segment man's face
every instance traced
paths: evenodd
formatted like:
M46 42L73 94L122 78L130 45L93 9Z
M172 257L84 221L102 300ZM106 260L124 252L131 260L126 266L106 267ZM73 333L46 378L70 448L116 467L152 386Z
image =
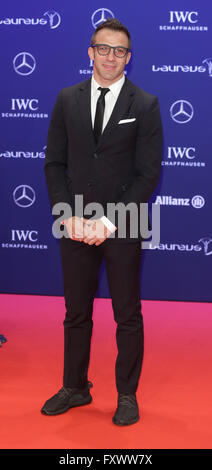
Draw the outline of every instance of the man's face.
M94 77L98 83L104 87L109 86L121 78L124 72L125 65L129 62L131 55L129 51L126 56L122 58L115 57L113 48L107 56L103 56L99 55L96 48L89 47L88 52L90 59L94 61L93 68ZM106 44L110 46L122 46L128 48L128 39L127 35L123 32L114 31L104 28L97 33L95 43L98 44Z

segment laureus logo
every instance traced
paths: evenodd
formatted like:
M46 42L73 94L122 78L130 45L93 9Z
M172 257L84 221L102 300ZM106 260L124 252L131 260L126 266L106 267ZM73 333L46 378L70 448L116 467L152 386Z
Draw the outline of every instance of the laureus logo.
M44 13L44 16L47 16L49 20L49 24L51 29L55 29L59 26L61 22L61 18L59 14L57 12L53 11L48 11Z
M49 25L51 29L55 29L60 25L61 21L61 16L55 11L49 10L42 15L46 18L42 18L44 17L39 18L35 18L23 17L19 18L7 17L3 19L0 19L0 26L6 25L9 26L42 26Z
M158 65L154 64L152 66L152 72L157 73L166 73L164 74L171 73L190 73L194 74L195 73L199 73L203 74L206 72L208 72L209 77L212 77L212 58L207 58L201 61L203 65L199 64L175 64L177 65L169 64Z
M199 239L199 243L202 243L203 245L204 250L204 254L207 256L212 254L212 239L207 237L206 237ZM210 244L210 249L209 247Z
M212 58L205 58L207 59L203 60L203 64L206 64L208 68L209 77L212 77Z

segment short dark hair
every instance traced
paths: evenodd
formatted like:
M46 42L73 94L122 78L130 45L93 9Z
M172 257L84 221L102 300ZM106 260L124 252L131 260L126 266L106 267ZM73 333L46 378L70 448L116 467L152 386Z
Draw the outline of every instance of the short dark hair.
M91 45L94 45L96 40L96 35L98 32L99 31L105 28L114 31L123 32L127 35L128 39L128 48L131 49L131 38L130 34L128 30L118 19L114 18L109 18L111 19L108 19L104 22L99 25L94 32L91 39Z

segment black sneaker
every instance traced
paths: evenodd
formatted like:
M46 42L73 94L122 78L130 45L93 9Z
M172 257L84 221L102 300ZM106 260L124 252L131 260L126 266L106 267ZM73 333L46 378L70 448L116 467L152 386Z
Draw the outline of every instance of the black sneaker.
M0 334L0 347L3 345L1 344L7 342L7 340L4 336Z
M112 419L114 424L122 426L123 425L129 425L135 423L139 420L139 413L138 406L135 394L123 395L125 394L118 394L118 405L115 414Z
M92 397L89 390L94 385L89 381L84 389L62 387L54 396L47 400L41 410L42 413L48 415L55 415L63 413L67 411L73 407L85 405L91 403Z

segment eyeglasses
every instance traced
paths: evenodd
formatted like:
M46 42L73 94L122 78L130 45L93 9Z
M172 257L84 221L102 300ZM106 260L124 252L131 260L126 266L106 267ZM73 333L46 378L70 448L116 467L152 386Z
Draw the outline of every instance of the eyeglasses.
M116 57L121 58L125 57L130 50L130 49L127 48L122 46L110 46L106 44L93 44L95 45L91 45L92 48L96 47L97 49L98 54L102 56L108 56L110 52L112 48L113 50L113 52Z

